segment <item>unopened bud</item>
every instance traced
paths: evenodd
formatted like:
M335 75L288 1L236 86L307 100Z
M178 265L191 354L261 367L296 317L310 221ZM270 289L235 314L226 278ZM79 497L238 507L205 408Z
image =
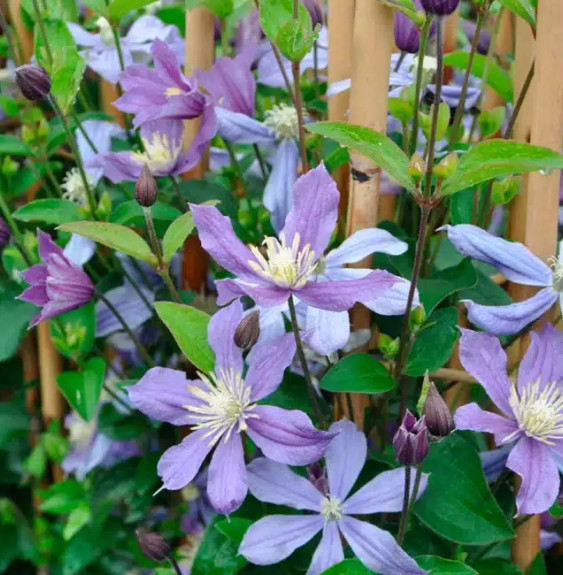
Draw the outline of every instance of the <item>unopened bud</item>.
M421 0L422 5L424 9L427 13L438 15L440 16L452 14L457 8L459 4L460 0Z
M451 116L451 110L449 106L444 102L439 104L438 114L436 132L436 141L441 140L445 135L448 128L450 124Z
M138 204L144 207L151 207L156 202L158 189L156 182L147 164L144 164L142 171L137 180L135 187L135 193Z
M415 466L424 461L428 454L429 447L427 435L427 429L424 415L418 421L415 416L407 410L402 422L393 439L393 446L395 457L402 465L409 466Z
M450 434L454 429L454 421L449 409L433 382L430 382L424 406L424 415L426 419L426 424L428 429L431 434L437 437L444 437Z
M411 330L416 329L420 327L425 323L427 318L426 313L422 305L421 305L413 309L412 310L409 316L409 326Z
M151 560L159 562L163 561L169 558L171 551L170 545L168 543L160 534L148 532L142 529L137 529L135 533L138 541L139 547L144 556Z
M257 341L260 334L259 315L259 311L253 311L242 319L235 331L234 338L235 343L240 349L245 350L250 349Z
M520 188L520 179L514 176L510 176L500 181L494 181L492 185L492 200L495 205L505 205L512 201L517 194Z
M433 173L437 178L437 179L442 181L446 179L453 174L453 173L457 168L459 160L457 155L454 151L442 159L440 163L433 167Z
M313 463L307 470L307 477L312 484L322 493L325 495L329 495L329 488L327 475L325 469L322 468L319 463Z
M400 339L398 338L392 338L385 334L380 334L378 340L378 346L382 353L385 359L393 359L397 355L399 347Z
M49 75L44 68L34 65L29 64L18 67L15 71L16 82L20 90L26 99L33 101L41 100L49 95L51 88L51 80Z
M420 182L425 174L426 168L426 164L421 156L415 153L410 159L407 171L408 175L416 182Z

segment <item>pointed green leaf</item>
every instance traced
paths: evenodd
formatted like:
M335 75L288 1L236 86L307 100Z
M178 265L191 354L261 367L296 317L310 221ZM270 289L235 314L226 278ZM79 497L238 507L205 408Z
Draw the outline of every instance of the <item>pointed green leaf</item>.
M415 558L420 567L428 571L430 575L478 575L478 573L471 567L460 562L442 558L437 556L425 555L427 556L420 556Z
M85 365L82 372L63 372L57 376L57 385L67 400L69 404L85 421L89 421L96 414L101 393L104 381L105 369L105 362L100 358L92 358Z
M155 1L153 0L113 0L109 6L109 15L111 19L117 22L124 16L130 12L134 10L139 10Z
M60 199L53 199L40 199L24 205L14 212L14 218L24 222L42 222L46 224L51 224L58 225L82 220L77 203L68 200Z
M384 393L394 388L394 381L384 366L378 361L370 355L362 353L354 353L345 357L327 372L320 382L320 388L327 391L372 394Z
M186 212L171 223L164 236L162 245L163 251L163 258L166 263L169 263L174 255L184 243L186 239L194 229L193 216L192 212Z
M532 28L535 28L536 22L535 6L532 0L499 0L499 3L532 26Z

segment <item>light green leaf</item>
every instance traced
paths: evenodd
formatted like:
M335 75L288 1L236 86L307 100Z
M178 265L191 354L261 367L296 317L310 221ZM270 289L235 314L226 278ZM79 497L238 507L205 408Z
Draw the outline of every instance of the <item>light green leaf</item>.
M479 143L461 157L457 169L444 183L440 191L440 195L450 195L494 178L500 178L512 175L540 171L550 172L556 169L563 169L563 155L547 148L508 140L495 139Z
M111 223L137 227L145 227L145 219L143 210L136 200L131 200L121 203L112 213L110 219ZM158 202L151 207L151 214L154 221L172 221L182 214L177 208Z
M367 128L342 122L319 122L306 125L306 129L313 134L318 134L334 140L347 147L354 149L372 160L395 181L405 188L410 191L415 190L415 183L407 174L409 159L395 143L384 135Z
M293 0L260 0L260 19L263 31L271 41L277 42L279 34L284 25L294 20L293 15ZM298 22L304 30L308 25L308 30L311 31L311 21L308 13L303 5L299 2L298 11Z
M280 30L277 37L277 44L283 56L293 62L299 62L304 58L306 54L312 50L318 34L311 31L311 26L310 22L303 26L299 21L292 20L284 25Z
M158 315L168 328L186 358L200 370L207 373L213 370L215 361L213 352L207 341L207 330L210 316L204 312L190 306L168 302L156 302L155 308Z
M39 490L38 493L42 501L39 508L46 513L63 514L71 513L77 506L84 502L85 496L84 488L81 483L73 479L68 479L62 482L54 484L45 490Z
M26 472L35 477L38 478L42 477L45 472L47 463L47 455L42 444L38 443L33 449L27 459L23 463L23 468Z
M420 567L429 571L430 575L480 575L473 568L460 562L446 559L436 556L427 555L416 557L416 560Z
M70 540L76 533L90 521L91 517L91 510L89 504L86 502L82 502L79 506L72 510L68 518L65 526L63 530L63 539L66 541Z
M534 4L529 0L499 0L499 3L525 21L534 29L536 25L536 18Z
M3 134L0 134L0 155L33 156L34 154L33 150L24 142L20 139L15 136Z
M124 16L130 12L134 10L138 10L154 2L154 0L113 0L109 6L109 15L111 19L117 22Z
M191 212L186 212L171 223L164 236L162 245L163 251L163 258L166 263L170 262L172 258L185 242L186 238L190 235L194 228L193 215Z
M511 78L508 73L495 62L493 60L489 65L487 76L487 84L508 103L513 102L514 96L512 82ZM444 55L444 65L466 71L469 61L469 52L456 51ZM472 75L482 79L485 71L486 56L475 53L472 68Z
M137 234L132 230L126 227L120 225L102 222L83 221L65 224L58 227L59 230L77 234L90 239L108 247L144 261L155 267L159 264L147 243Z
M70 406L86 421L90 421L96 413L104 381L105 369L105 362L100 358L91 358L84 366L83 371L79 372L63 372L57 376L57 385L67 400Z
M319 383L320 388L326 391L371 394L384 393L394 388L394 381L384 366L372 356L362 353L354 353L345 357L329 370Z
M347 559L329 568L320 575L369 575L373 573L373 572L365 567L359 560L355 559Z
M79 221L82 219L77 204L69 200L61 199L50 199L40 199L24 205L14 212L14 218L25 222L40 222L57 225L72 222Z
M430 474L427 487L422 497L416 503L414 509L416 515L425 525L446 539L465 545L484 545L514 537L514 532L509 522L491 493L486 481L478 452L456 432L441 441L431 445L429 456L423 464L423 471Z

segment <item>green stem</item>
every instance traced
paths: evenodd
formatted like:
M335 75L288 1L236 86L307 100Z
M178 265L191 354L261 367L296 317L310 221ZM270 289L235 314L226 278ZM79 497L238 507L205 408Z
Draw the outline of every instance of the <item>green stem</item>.
M164 281L171 295L176 303L183 303L179 294L167 270L166 272L159 273L161 277Z
M419 464L416 468L415 481L412 493L409 504L409 515L412 511L412 509L417 500L418 494L419 493L422 476L422 464Z
M286 88L294 106L297 107L294 92L288 75L285 69L281 55L278 48L274 43L270 42L271 47L278 66L283 77Z
M111 28L118 56L119 63L122 73L125 69L124 59L121 44L121 39L117 27L112 26Z
M427 15L426 19L421 32L420 43L418 55L417 72L415 85L414 106L414 112L410 143L410 155L414 154L416 150L416 146L418 138L419 114L421 92L422 88L422 84L424 59L431 26L433 19L433 15Z
M268 179L269 175L267 166L258 145L257 144L253 144L253 149L255 153L260 169L262 176L265 182Z
M156 232L153 221L150 207L143 207L143 211L146 223L150 241L154 255L156 256L158 263L158 270L160 274L165 268L162 252L159 244Z
M244 197L247 203L250 214L255 218L256 215L245 184L244 175L237 159L234 147L230 142L224 139L223 141L228 152L230 160L231 166L236 175L236 178L242 189ZM235 196L238 200L238 194L236 189L235 192Z
M512 134L515 124L527 95L533 79L535 71L535 59L531 65L519 95L513 111L508 123L506 131L504 135L504 139L510 139L512 136Z
M172 183L179 205L180 210L184 213L186 213L188 209L187 208L186 202L182 195L180 187L177 179L175 176L171 175L169 178Z
M403 504L398 533L397 537L397 541L398 545L402 544L408 521L410 502L410 490L411 470L411 466L405 466L405 478L404 489Z

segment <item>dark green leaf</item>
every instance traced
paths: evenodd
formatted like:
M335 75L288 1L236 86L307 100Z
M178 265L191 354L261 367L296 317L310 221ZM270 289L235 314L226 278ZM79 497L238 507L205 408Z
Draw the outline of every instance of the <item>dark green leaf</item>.
M60 353L71 359L75 360L86 357L90 352L94 344L96 329L96 318L95 305L93 301L79 308L58 316L57 321L50 321L50 331L52 339ZM60 331L61 326L65 332Z
M204 312L189 306L168 302L156 302L155 308L158 315L168 328L187 359L193 363L197 368L205 373L212 371L214 367L214 355L207 341L207 329L210 317Z
M163 258L165 262L169 263L175 254L183 245L186 239L194 229L193 216L192 212L187 212L180 216L171 223L164 236L162 245L163 253Z
M32 149L25 143L20 139L15 136L3 134L0 134L0 154L10 155L25 156L33 156L34 154Z
M136 200L130 200L119 205L112 213L110 219L111 223L119 224L128 226L141 227L145 227L145 219L143 210ZM174 221L181 213L177 208L161 203L157 203L151 207L151 214L154 220L160 220L168 222Z
M69 200L48 198L36 200L21 207L13 214L14 218L26 222L41 222L48 224L57 225L82 220L77 204Z
M98 420L98 428L101 433L117 441L123 441L135 439L145 431L147 422L146 418L138 412L134 413L122 413L109 403L105 403L100 409Z
M14 298L20 295L21 289L14 283L10 283L0 295L0 324L2 327L2 335L0 338L0 361L4 361L14 355L31 319L38 313L39 309L33 305Z
M336 141L343 145L359 152L372 160L395 181L411 192L415 187L414 182L407 173L409 159L395 143L384 135L367 128L342 122L319 122L306 125L307 130L314 134L318 134Z
M476 562L475 567L478 571L479 575L523 575L523 572L518 567L507 560L498 558L491 559L487 559Z
M0 448L4 448L8 442L18 437L26 437L29 431L30 420L22 401L13 400L6 402L0 402Z
M459 295L461 300L471 300L478 304L487 305L507 305L512 303L512 299L502 287L491 280L489 275L478 269L477 276L477 282L474 287L461 291Z
M246 532L253 522L251 520L237 517L232 517L232 518L216 522L216 529L226 537L238 545L240 545Z
M527 575L548 575L547 569L542 551L539 551L533 561L528 570Z
M179 185L182 195L187 202L198 204L215 200L220 202L216 207L225 215L235 217L237 214L237 203L230 189L219 184L203 180L184 180Z
M83 371L79 372L63 372L57 376L57 385L67 400L70 405L85 421L89 421L96 414L105 376L105 363L103 359L99 358L91 358L84 366Z
M319 383L320 388L326 391L371 394L384 393L394 388L394 381L385 367L378 361L370 355L362 353L354 353L345 357L329 370Z
M42 501L39 508L44 512L56 514L65 514L70 512L85 499L85 493L83 485L76 480L70 479L52 485L49 489L41 491L40 494Z
M427 487L421 499L415 504L414 511L421 521L444 538L466 545L485 545L513 537L514 533L509 522L495 500L488 487L477 451L458 434L454 433L441 441L432 445L429 456L423 465L424 472L430 474ZM478 572L482 575L480 568Z
M355 559L347 559L343 561L323 572L322 575L368 575L374 572L365 567L359 560Z
M463 563L456 561L444 559L440 557L430 555L417 557L416 560L420 567L429 571L430 575L479 575L474 569Z

